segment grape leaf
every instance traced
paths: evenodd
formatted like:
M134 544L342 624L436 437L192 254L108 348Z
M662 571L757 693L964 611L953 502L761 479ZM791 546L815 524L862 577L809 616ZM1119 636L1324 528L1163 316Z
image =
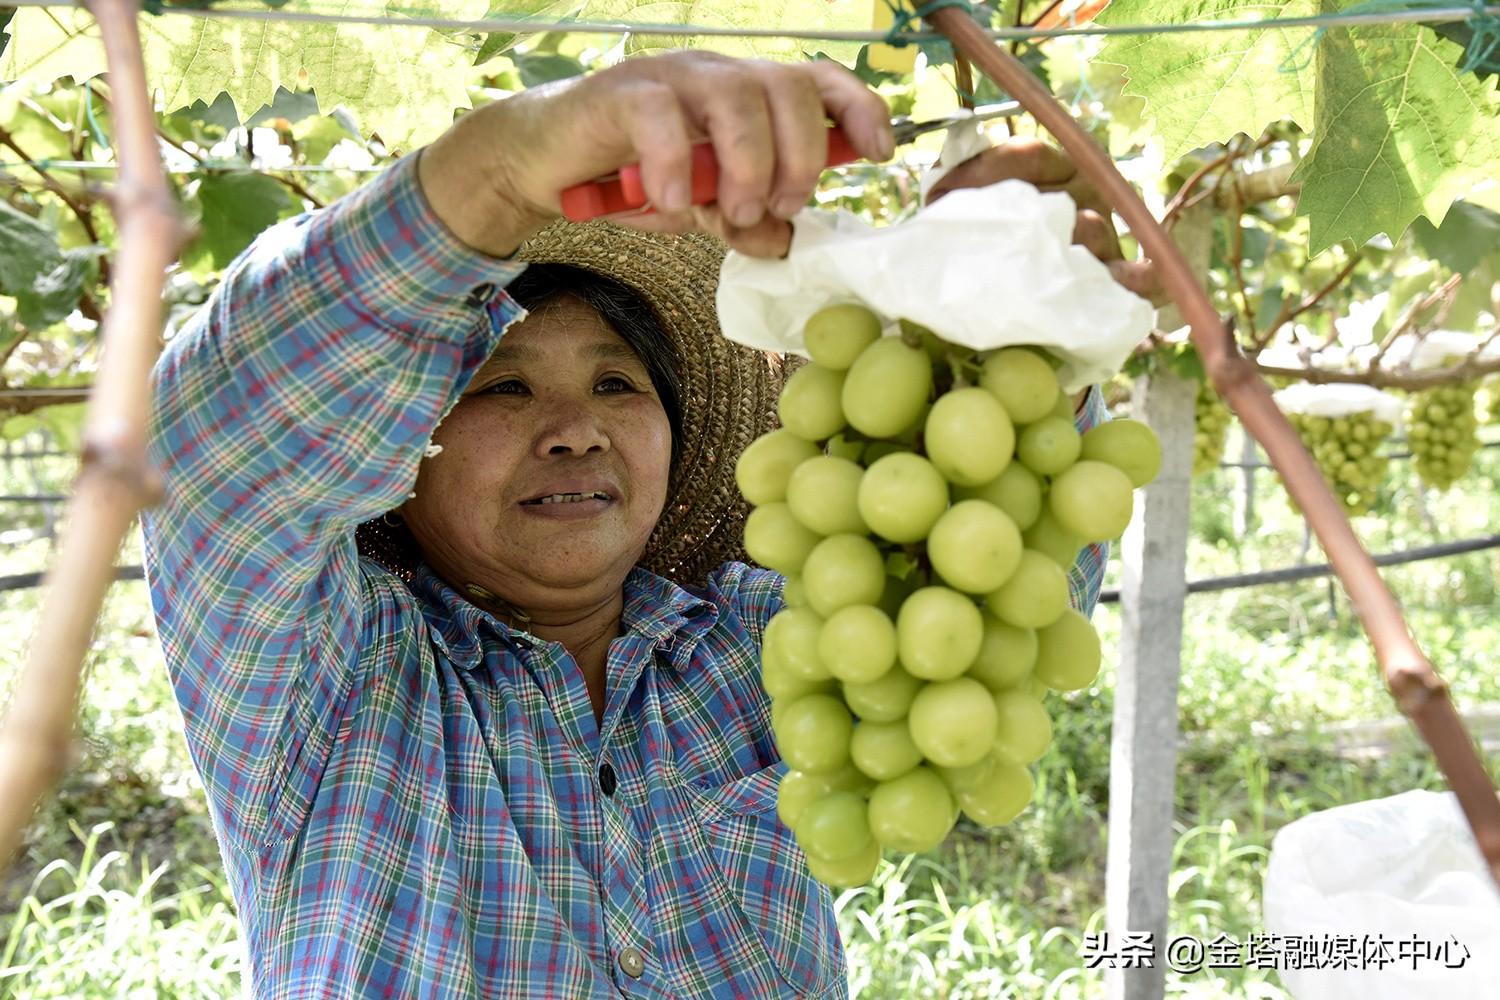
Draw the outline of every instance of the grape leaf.
M1482 33L1477 33L1473 25L1468 22L1451 22L1430 25L1438 34L1461 46L1464 51L1456 64L1461 67L1467 64L1472 57L1476 60L1472 70L1482 81L1493 74L1500 74L1500 49L1492 49L1486 54L1474 56L1471 52L1483 52L1485 46L1490 45L1490 38Z
M1147 118L1153 116L1169 162L1193 149L1230 138L1238 132L1257 137L1268 124L1288 117L1307 129L1313 121L1313 76L1306 64L1311 52L1303 48L1313 29L1269 28L1222 32L1111 37L1098 56L1099 61L1124 64L1129 78L1123 93L1145 98ZM1318 0L1259 0L1114 0L1097 21L1106 24L1166 23L1304 16L1319 13Z
M141 20L142 42L150 82L169 111L227 92L237 108L247 111L274 103L277 87L313 89L322 108L347 107L367 133L377 132L390 150L410 149L437 136L451 123L454 109L469 106L465 84L471 72L452 39L441 31L419 27L235 21L167 15ZM48 81L64 76L85 80L106 68L91 17L83 10L25 8L17 13L8 30L19 42L0 55L0 78ZM443 0L441 13L456 18L477 18L485 12L485 0ZM312 11L312 0L294 0L286 10ZM398 20L401 7L382 8Z
M523 53L517 52L512 57L523 85L529 88L542 84L583 74L586 69L574 58L556 53Z
M584 20L623 20L661 24L688 24L765 29L850 31L870 29L872 13L871 0L657 0L588 0L579 17ZM702 48L738 56L801 62L820 50L849 66L857 57L860 43L796 39L777 37L741 38L718 36L655 36L631 35L626 51L637 52L676 48Z
M1468 273L1500 246L1500 214L1486 208L1463 201L1454 201L1440 227L1435 227L1426 218L1418 218L1413 225L1412 232L1419 246L1427 253L1456 273Z
M204 174L198 180L196 195L201 208L200 233L183 253L183 263L200 271L204 265L213 269L222 269L260 233L294 208L285 187L266 175L248 172Z
M49 227L0 200L0 292L17 299L17 320L31 329L40 329L64 318L76 307L86 286L95 280L96 253L90 248L63 250Z
M559 21L571 18L584 0L492 0L485 15L485 19L533 18L539 21ZM476 66L510 50L519 42L535 33L489 32L485 36L473 61Z
M1419 214L1441 221L1452 202L1492 174L1500 155L1500 99L1493 88L1470 74L1459 74L1451 59L1451 48L1427 29L1416 25L1377 25L1327 33L1319 46L1317 108L1313 145L1292 177L1303 184L1298 210L1310 219L1309 251L1314 254L1342 239L1362 243L1379 232L1398 237Z

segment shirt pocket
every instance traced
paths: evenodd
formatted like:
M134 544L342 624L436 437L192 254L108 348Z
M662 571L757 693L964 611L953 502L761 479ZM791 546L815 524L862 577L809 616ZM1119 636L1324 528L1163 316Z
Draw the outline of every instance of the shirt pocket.
M782 824L776 812L777 787L787 765L779 762L713 787L685 783L693 803L694 815L711 858L713 870L733 904L739 909L748 931L760 942L787 989L785 996L843 995L833 988L843 981L844 959L830 891L809 874L804 855L789 829Z

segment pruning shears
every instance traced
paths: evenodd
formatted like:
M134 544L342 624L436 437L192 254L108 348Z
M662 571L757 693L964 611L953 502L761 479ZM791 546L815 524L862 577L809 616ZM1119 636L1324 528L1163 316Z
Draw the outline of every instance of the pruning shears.
M616 172L571 186L561 192L563 215L572 222L604 217L645 215L654 213L644 190L639 164L629 164ZM918 122L906 116L895 117L891 121L896 146L910 143L921 135L963 124L1016 115L1022 111L1019 102L1009 101ZM711 142L705 140L694 144L691 155L691 204L700 205L715 202L718 190L718 164ZM830 167L853 162L860 159L839 125L832 125L828 127L828 150L825 166Z

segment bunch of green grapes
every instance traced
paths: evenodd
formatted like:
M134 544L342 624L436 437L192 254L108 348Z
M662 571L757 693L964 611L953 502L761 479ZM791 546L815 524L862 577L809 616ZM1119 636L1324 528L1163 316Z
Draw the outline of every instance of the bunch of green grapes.
M1500 423L1500 378L1495 378L1486 383L1484 394L1484 412L1488 423Z
M1392 424L1367 411L1334 417L1288 412L1287 417L1316 461L1330 488L1349 516L1366 514L1374 505L1390 461L1382 446L1393 430Z
M1231 418L1231 411L1206 380L1199 383L1195 406L1194 460L1192 475L1197 476L1208 473L1218 467L1223 455L1227 431Z
M1407 432L1417 472L1424 482L1438 489L1447 489L1467 472L1480 445L1477 435L1478 421L1475 410L1475 383L1466 383L1423 390L1410 395L1406 416Z
M1043 694L1086 688L1100 667L1100 640L1086 617L1070 607L1067 572L1083 545L1120 536L1132 516L1133 490L1153 478L1160 465L1160 443L1145 424L1121 419L1078 434L1071 405L1046 355L1025 347L978 353L945 343L929 331L904 323L902 336L883 337L878 317L858 304L826 307L808 321L804 339L812 361L791 375L778 402L782 427L752 442L736 464L738 487L754 507L745 525L745 549L756 562L786 575L785 607L768 622L762 640L762 682L771 699L774 736L790 770L778 789L778 813L805 851L812 874L832 886L855 886L870 880L883 848L919 853L941 842L962 812L984 826L1008 823L1024 809L1033 793L1032 765L1050 744L1052 727Z

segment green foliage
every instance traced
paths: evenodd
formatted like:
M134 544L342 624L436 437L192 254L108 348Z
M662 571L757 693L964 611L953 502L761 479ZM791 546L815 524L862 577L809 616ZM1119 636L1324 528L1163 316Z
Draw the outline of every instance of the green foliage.
M140 996L172 1000L237 994L240 981L242 953L237 922L222 873L198 866L192 873L197 885L175 892L161 893L159 885L172 866L167 861L151 868L117 851L99 852L99 840L111 825L103 824L87 832L73 828L84 849L77 861L60 857L37 873L24 900L8 922L0 953L0 997L84 1000Z
M467 106L468 65L456 55L449 35L429 28L229 20L167 16L142 19L142 41L148 73L169 111L226 93L237 108L256 109L274 100L277 87L300 82L317 93L323 107L345 106L367 131L378 134L390 149L411 149L436 137L451 123L454 109ZM104 71L103 57L91 16L85 11L27 9L18 12L8 31L23 44L9 47L0 59L0 79L47 82L66 75L83 81ZM445 0L440 10L448 17L474 19L485 14L484 0ZM285 9L316 12L319 6L309 0L293 0Z
M1128 37L1112 40L1100 57L1127 65L1130 92L1144 96L1170 158L1242 132L1253 137L1277 119L1291 119L1313 134L1313 143L1294 176L1304 184L1298 210L1310 218L1309 251L1315 253L1346 239L1358 244L1381 232L1396 239L1418 215L1441 220L1451 204L1489 176L1500 150L1500 102L1495 87L1455 69L1453 46L1422 25L1400 24L1326 30L1272 28L1201 35ZM1169 3L1115 0L1101 20L1108 23L1173 22L1208 18L1233 20L1320 13L1320 5L1309 0L1275 4L1248 0L1173 0Z
M1481 261L1500 252L1500 213L1465 201L1455 201L1439 227L1420 217L1413 225L1413 234L1418 244L1426 253L1452 271L1460 273L1470 272L1480 265Z
M225 268L261 231L300 207L293 204L284 186L265 174L251 172L206 173L196 180L196 200L200 211L198 237L183 251L183 264L202 274Z
M1308 129L1313 121L1313 82L1308 74L1291 67L1312 29L1267 28L1263 30L1112 37L1100 54L1100 60L1123 64L1127 69L1127 93L1142 95L1170 161L1193 149L1231 138L1239 132L1255 137L1271 122L1287 118ZM1098 19L1101 24L1135 24L1309 16L1319 12L1319 0L1166 0L1114 0Z
M1451 203L1492 174L1500 155L1500 101L1495 88L1455 69L1450 45L1437 39L1428 29L1414 26L1373 26L1327 33L1318 49L1317 119L1313 127L1314 143L1293 177L1303 182L1300 210L1311 218L1310 249L1314 253L1345 238L1360 244L1378 232L1398 237L1419 214L1441 221Z
M97 253L90 249L62 250L52 229L5 203L0 201L0 292L17 300L16 318L26 327L38 329L59 321L71 313L95 278Z

